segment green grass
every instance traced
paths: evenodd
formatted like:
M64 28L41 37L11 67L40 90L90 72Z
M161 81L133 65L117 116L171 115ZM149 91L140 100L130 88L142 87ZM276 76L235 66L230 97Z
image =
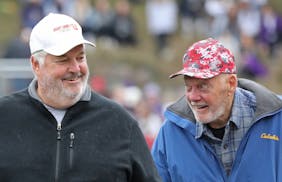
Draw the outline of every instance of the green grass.
M0 3L0 20L1 24L0 29L0 54L5 49L7 42L15 36L17 35L20 27L19 14L19 8L17 3L16 0L1 0Z

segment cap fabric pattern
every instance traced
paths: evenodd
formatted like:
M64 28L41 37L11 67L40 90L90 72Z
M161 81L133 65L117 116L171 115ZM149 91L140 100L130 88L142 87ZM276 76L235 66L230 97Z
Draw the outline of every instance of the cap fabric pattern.
M198 78L205 79L211 78L220 74L223 73L231 74L236 73L236 67L234 57L230 50L226 48L218 41L209 37L208 39L202 40L195 43L190 47L188 48L183 57L183 69L174 74L171 75L170 78L173 78L179 75L186 75L192 77Z
M88 44L95 47L95 44L84 39L82 33L82 29L80 25L72 18L66 15L60 14L50 13L36 24L31 33L30 38L30 48L31 54L42 50L52 55L59 56L64 54L76 46L82 44Z

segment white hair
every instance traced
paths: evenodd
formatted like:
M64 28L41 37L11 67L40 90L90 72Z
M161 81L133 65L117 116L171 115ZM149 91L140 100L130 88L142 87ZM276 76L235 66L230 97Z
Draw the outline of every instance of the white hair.
M34 57L38 62L40 66L43 64L47 54L47 52L46 52L42 50L43 51L39 51L33 54Z

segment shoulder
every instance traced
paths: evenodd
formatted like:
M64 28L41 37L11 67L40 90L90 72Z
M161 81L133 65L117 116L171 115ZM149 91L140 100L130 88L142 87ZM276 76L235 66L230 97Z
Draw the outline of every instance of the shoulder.
M0 107L7 107L12 105L15 106L20 105L18 104L23 103L27 101L29 97L27 91L28 90L24 90L24 91L17 92L6 96L2 96L0 99Z
M111 118L114 122L125 123L131 122L129 123L136 122L136 121L130 113L123 107L119 104L117 103L113 100L109 98L107 98L101 95L94 92L92 92L91 101L90 99L91 110L95 112L95 111L101 113L98 115L103 114L104 114L108 116L107 118Z
M113 100L97 93L96 92L92 92L91 97L90 103L94 106L97 107L103 108L107 108L113 111L118 112L126 112L125 108L124 108L119 104Z
M275 93L270 90L262 85L259 84L253 81L245 79L239 79L238 86L241 88L253 93L255 97L256 103L256 115L259 116L263 114L269 113L273 113L274 112L282 109L282 104L281 95L280 97Z

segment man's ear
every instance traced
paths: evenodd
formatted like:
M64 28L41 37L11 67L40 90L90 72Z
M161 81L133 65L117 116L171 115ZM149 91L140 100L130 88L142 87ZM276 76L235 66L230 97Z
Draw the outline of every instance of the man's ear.
M231 74L229 77L228 81L229 85L229 92L233 94L235 92L237 85L237 81L238 83L236 74Z
M32 55L30 59L32 68L35 74L37 74L40 67L38 60L35 60L37 59L33 56Z

